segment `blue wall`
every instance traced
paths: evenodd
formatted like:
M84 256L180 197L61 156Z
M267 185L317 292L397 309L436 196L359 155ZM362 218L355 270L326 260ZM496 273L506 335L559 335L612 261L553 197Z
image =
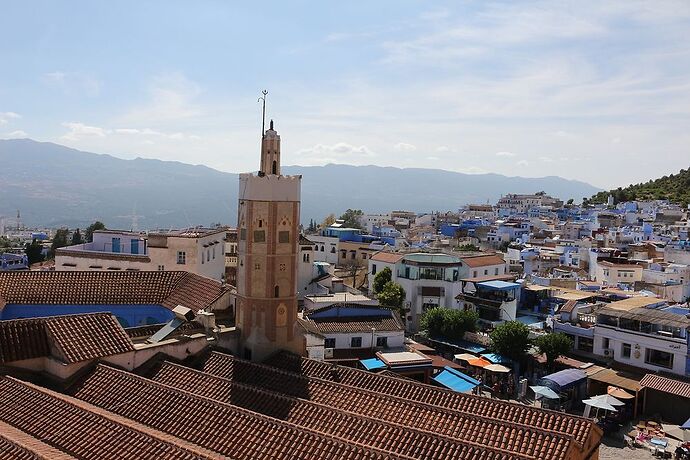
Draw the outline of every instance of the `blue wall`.
M172 311L159 305L68 305L21 304L7 304L0 312L0 320L53 316L102 312L109 312L116 316L119 322L125 327L131 327L149 324L165 323L174 317Z

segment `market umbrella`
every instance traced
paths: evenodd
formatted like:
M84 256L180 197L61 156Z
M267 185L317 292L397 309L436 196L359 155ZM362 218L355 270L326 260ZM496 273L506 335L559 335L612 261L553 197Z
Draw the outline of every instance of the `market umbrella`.
M559 399L559 395L550 388L545 386L529 386L534 392L538 400L539 396L544 397L548 399Z
M588 406L597 408L598 409L602 409L614 412L618 411L613 407L614 406L603 400L587 399L586 399L587 400L583 400L583 403Z
M503 373L507 373L511 371L508 367L498 364L490 364L486 366L484 366L484 369L490 371L490 372Z
M609 386L607 390L607 393L617 399L632 399L636 397L621 388L613 386Z
M488 360L481 358L476 358L468 361L468 364L472 366L484 368L490 365L491 364Z
M469 361L473 360L478 359L478 357L474 355L467 353L464 353L460 354L456 354L454 357L456 361Z
M605 395L600 395L591 397L590 400L599 401L601 401L611 406L623 406L626 404L625 403L612 396L608 394L603 394Z

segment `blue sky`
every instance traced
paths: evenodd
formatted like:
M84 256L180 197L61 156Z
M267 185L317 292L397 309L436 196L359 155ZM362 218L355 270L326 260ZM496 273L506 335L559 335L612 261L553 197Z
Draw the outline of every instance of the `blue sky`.
M690 1L628 1L621 2L361 1L339 2L237 2L215 1L79 2L2 2L0 10L0 138L27 137L125 158L143 157L188 162L236 172L257 169L261 88L270 90L268 110L282 136L284 163L308 165L336 163L435 168L475 173L488 172L526 176L561 175L605 187L623 185L667 174L690 165Z

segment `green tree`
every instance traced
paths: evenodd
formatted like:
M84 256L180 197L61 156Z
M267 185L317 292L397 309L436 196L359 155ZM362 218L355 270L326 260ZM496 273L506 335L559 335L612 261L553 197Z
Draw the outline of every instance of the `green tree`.
M388 281L384 286L382 290L377 294L377 299L381 305L388 307L398 312L404 323L406 320L406 312L403 306L406 294L402 286L392 281Z
M83 238L78 227L72 235L71 241L71 245L77 245L85 243Z
M457 247L456 250L462 252L474 252L481 251L479 247L473 244L464 244Z
M340 219L344 221L343 226L347 228L354 228L361 229L361 225L359 219L359 217L363 215L363 212L360 210L347 209L344 214L340 216Z
M373 285L373 293L377 294L382 291L385 285L392 280L392 270L388 267L386 267L380 271L374 276Z
M492 341L492 350L497 353L507 357L515 361L519 361L523 358L531 344L529 337L529 328L523 323L516 321L507 321L495 327L493 331L489 334Z
M540 352L546 355L548 368L552 368L556 359L560 356L565 354L571 350L573 345L571 339L566 335L562 333L552 333L543 335L535 339L534 343Z
M68 228L59 228L55 233L53 237L49 255L50 258L54 258L56 250L60 248L68 245L68 236L69 232Z
M86 242L92 242L93 240L93 235L94 231L99 230L104 230L106 229L105 225L101 222L97 221L90 225L89 225L85 231L85 238Z
M476 331L477 326L477 322L479 318L477 312L445 308L446 307L435 307L426 311L423 315L420 321L420 328L426 331L430 337L437 337L455 340L459 340L463 339L465 332L471 332Z
M25 253L27 256L29 265L40 262L44 261L43 250L43 246L34 238L31 243L26 243L25 248Z

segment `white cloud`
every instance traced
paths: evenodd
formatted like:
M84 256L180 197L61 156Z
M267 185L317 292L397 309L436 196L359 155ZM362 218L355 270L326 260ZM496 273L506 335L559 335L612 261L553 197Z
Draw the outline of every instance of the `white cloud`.
M496 152L496 154L494 155L501 157L515 157L516 155L515 153L507 151L499 151L501 152Z
M611 138L611 143L614 144L620 144L622 142L621 138L617 137L616 137L612 139Z
M526 160L519 160L516 164L519 166L528 166L529 164L530 163Z
M441 158L434 156L428 156L424 158L427 160L432 161L437 161Z
M6 124L10 122L10 120L17 119L22 118L20 117L22 116L17 113L13 112L0 112L0 125L2 125Z
M100 94L102 83L95 77L87 73L79 72L64 72L59 70L44 74L43 79L47 84L61 89L66 95L85 95L91 97L95 97Z
M199 85L187 78L184 74L177 72L158 76L152 79L149 89L149 100L146 104L133 108L122 117L122 122L134 124L152 124L157 125L169 122L189 119L202 115L202 109L193 102L202 93Z
M29 136L28 135L25 131L21 130L16 130L11 132L2 135L0 136L4 139L17 139L26 138Z
M76 122L65 122L61 124L68 129L68 132L61 136L61 139L68 141L75 141L75 142L87 137L104 137L110 132L102 127L91 126Z
M550 157L544 156L540 156L538 159L544 162L546 162L550 163L554 161L554 159Z
M351 144L341 142L332 145L318 144L306 149L299 150L294 156L298 158L300 164L309 166L318 165L324 165L330 163L363 164L375 157L377 155L365 145L355 146Z
M449 147L445 145L440 145L442 146L438 146L436 149L437 152L442 153L449 152L450 150L450 148Z
M402 142L398 143L393 146L394 150L402 152L411 152L417 150L417 148L415 145L408 143L407 143Z

